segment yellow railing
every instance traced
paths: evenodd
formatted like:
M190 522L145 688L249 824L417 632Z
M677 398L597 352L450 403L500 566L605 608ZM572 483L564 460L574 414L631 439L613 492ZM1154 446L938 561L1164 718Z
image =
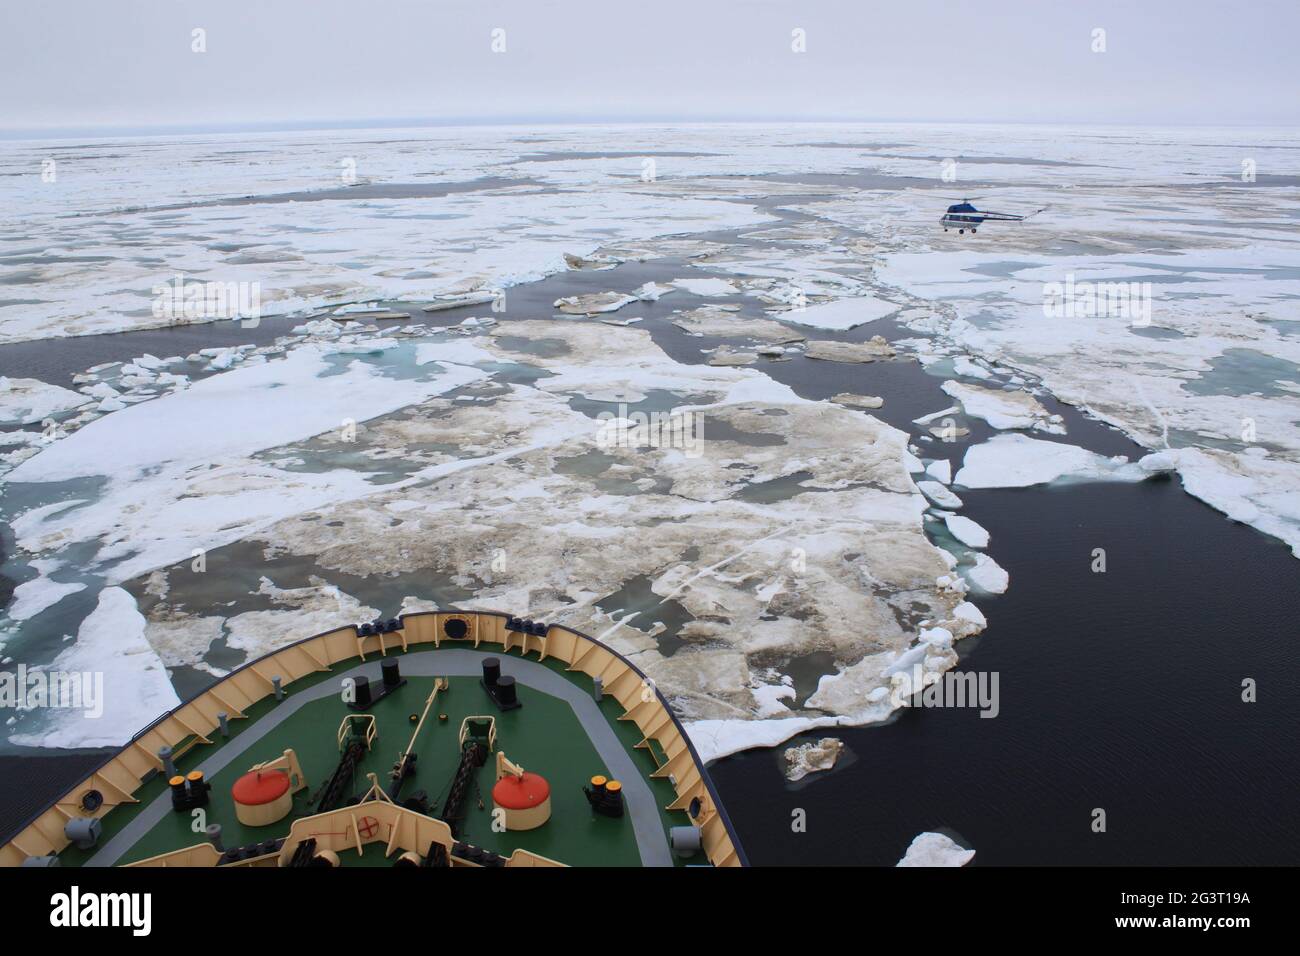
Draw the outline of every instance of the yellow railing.
M362 721L364 726L364 740L368 751L372 749L373 743L377 736L377 723L375 717L369 714L349 714L344 716L337 732L337 744L340 751L343 749L345 740L350 736L352 727L354 721Z
M494 752L497 737L495 717L488 715L471 715L462 720L458 735L458 748L463 750L470 733L470 721L481 722L486 722L488 726L488 752Z
M286 866L304 840L314 840L316 850L353 851L363 857L369 844L382 842L385 859L407 851L425 855L433 842L440 843L455 866L476 866L470 862L453 858L454 839L449 828L444 822L382 800L376 800L295 820L278 853L257 857L234 865L257 866ZM129 865L138 867L216 866L222 855L209 844L205 843L162 854ZM516 850L506 862L507 867L565 866L560 862L523 850Z

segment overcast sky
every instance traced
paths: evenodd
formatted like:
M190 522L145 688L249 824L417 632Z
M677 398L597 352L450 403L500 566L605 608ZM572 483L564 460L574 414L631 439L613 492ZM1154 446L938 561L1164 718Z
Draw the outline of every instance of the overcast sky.
M959 3L936 0L550 0L0 0L0 128L122 128L335 122L382 119L471 122L531 120L632 121L647 119L818 119L1290 125L1300 122L1300 3L1295 0L968 0ZM192 52L194 28L206 30L206 53ZM794 29L804 30L807 52L792 51ZM1105 52L1092 52L1097 28L1105 30ZM504 52L493 52L493 30L504 30Z

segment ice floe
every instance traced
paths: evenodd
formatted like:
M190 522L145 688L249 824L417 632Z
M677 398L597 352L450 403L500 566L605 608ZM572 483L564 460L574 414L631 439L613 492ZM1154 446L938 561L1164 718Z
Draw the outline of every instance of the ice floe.
M75 640L42 669L48 672L102 676L102 699L87 708L41 708L39 728L12 735L11 741L21 746L44 747L119 747L158 716L181 703L158 656L145 638L145 621L128 591L112 586L101 591L94 611L81 623Z
M590 315L614 312L633 302L639 301L637 296L614 292L604 292L565 297L555 301L553 305L565 314Z
M893 358L896 352L882 336L874 336L865 342L857 343L828 340L817 340L809 342L805 350L805 354L809 359L846 363L864 363Z
M950 462L946 459L940 459L929 462L926 466L926 473L937 481L946 485L952 483L952 474Z
M790 309L777 313L782 320L826 330L843 331L877 320L898 311L899 306L884 300L868 296L844 298Z
M472 306L492 303L498 299L498 293L493 290L486 290L439 297L422 307L422 312L431 313L444 311L465 306Z
M975 857L975 851L963 848L946 835L935 832L925 832L918 835L909 845L904 855L895 866L900 867L961 867L969 863Z
M677 313L673 319L673 325L690 334L703 336L730 337L742 337L765 343L792 343L804 341L804 336L773 320L753 317L743 317L715 307L705 307Z
M953 369L955 374L966 377L971 377L983 379L988 379L992 377L991 373L983 366L966 356L959 356L953 359Z
M65 388L35 379L0 377L0 425L18 425L38 423L52 416L63 414L88 404L86 396Z
M823 737L816 741L809 741L794 747L787 748L784 752L783 757L786 763L785 774L789 781L796 782L813 773L825 771L833 768L845 746L842 740L832 737Z
M960 498L942 483L932 480L923 480L916 483L923 494L941 508L962 508L962 502Z
M196 382L190 388L122 409L90 423L20 464L9 477L12 481L51 482L99 476L109 479L98 500L40 516L28 512L14 521L19 546L34 553L83 541L100 541L99 563L114 562L109 577L114 582L241 538L270 522L305 509L377 490L357 471L287 472L254 458L259 451L329 431L345 431L371 418L483 378L484 372L452 361L467 354L462 343L450 343L446 353L452 357L436 375L395 381L384 377L376 366L355 358L341 368L331 364L327 346L304 344L279 360L244 366Z
M813 730L844 725L851 722L838 717L792 717L762 720L736 719L695 720L686 723L686 728L700 758L705 763L753 748L775 747L794 736ZM890 708L886 705L876 705L876 719L883 720L889 716Z
M1035 397L1025 392L996 390L950 380L943 383L943 391L960 402L965 414L982 419L995 429L1035 429L1055 434L1064 434L1065 430L1059 415L1051 415Z
M953 613L954 617L969 623L975 630L983 630L987 625L987 621L983 613L973 604L969 602L964 602L955 608Z
M56 582L44 574L34 579L21 583L13 591L13 601L5 612L12 620L23 621L35 616L57 603L65 597L85 589L86 584L77 582Z
M992 594L1004 594L1009 584L1009 575L994 559L984 554L976 554L973 565L962 569L963 574L973 587L980 591Z
M973 548L986 548L990 539L989 533L981 526L972 520L963 516L955 515L945 515L944 520L945 524L951 535L963 544Z
M883 407L884 401L883 397L852 394L853 393L838 393L829 400L849 407L867 410L872 410Z
M1073 445L1031 438L1021 434L996 435L987 441L967 449L962 466L954 478L954 485L964 488L993 488L1024 487L1064 480L1085 481L1141 481L1153 472L1121 456L1109 458Z
M703 278L681 278L672 280L672 285L694 295L705 297L718 297L738 294L740 290L731 282L727 280L713 277Z
M647 302L653 302L657 301L664 295L674 291L674 286L651 281L645 283L635 290L635 295L639 300Z

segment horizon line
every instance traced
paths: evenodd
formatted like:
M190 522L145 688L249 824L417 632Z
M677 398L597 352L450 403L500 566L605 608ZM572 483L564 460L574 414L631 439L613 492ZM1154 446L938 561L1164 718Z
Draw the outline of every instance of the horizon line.
M550 116L500 116L484 119L469 117L391 117L293 120L281 119L199 123L107 124L47 126L0 126L0 139L57 139L84 136L131 136L219 134L241 132L303 132L354 129L429 128L547 126L767 125L780 124L813 125L915 125L940 124L964 126L1003 125L1053 127L1091 127L1100 128L1155 127L1171 129L1222 128L1264 129L1297 127L1293 122L1183 122L1153 123L1147 120L1101 122L1094 120L1042 120L919 118L906 120L856 117L722 116L688 117L665 115L649 115L632 119Z

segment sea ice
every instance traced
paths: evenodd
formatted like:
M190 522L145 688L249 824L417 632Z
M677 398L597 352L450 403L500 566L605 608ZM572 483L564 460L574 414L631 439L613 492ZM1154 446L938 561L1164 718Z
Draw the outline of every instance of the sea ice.
M943 834L935 832L924 832L917 836L908 847L903 857L895 866L900 867L961 867L970 862L975 855L975 851L963 848L950 838Z
M870 340L860 343L843 342L830 340L817 340L809 342L804 354L811 359L845 363L865 363L892 358L896 355L894 350L882 336L874 336Z
M56 582L43 575L18 585L13 591L13 602L5 612L12 620L23 621L35 616L58 602L68 595L85 589L86 585L82 583L73 583Z
M923 494L937 505L943 508L959 508L964 504L959 497L943 484L937 481L923 480L916 483L918 488Z
M64 648L44 670L58 672L102 675L102 714L93 717L93 711L46 707L40 713L40 728L13 735L10 741L23 747L119 747L164 712L181 703L158 656L145 638L145 621L128 591L112 586L101 591L95 610L80 624L75 642Z
M738 294L740 290L731 282L727 280L713 277L704 278L684 278L674 279L672 284L678 288L695 295L703 297L718 297Z
M873 410L884 406L884 399L877 396L860 395L851 393L838 393L829 400L849 407L867 410Z
M973 548L982 548L987 547L990 537L988 532L982 527L971 519L957 515L946 515L944 520L949 532L961 543Z
M1059 421L1059 416L1051 416L1043 405L1028 392L996 390L950 380L943 383L942 388L945 393L958 400L966 414L984 420L994 429L1035 429L1055 434L1063 434L1065 430Z
M959 247L924 235L899 236L876 273L884 284L936 302L936 319L906 325L938 336L941 345L1018 372L1009 382L1031 377L1055 397L1119 428L1148 449L1168 448L1177 434L1178 464L1183 489L1224 512L1288 543L1300 557L1300 420L1294 411L1300 361L1300 338L1285 331L1300 319L1300 289L1294 249L1280 238L1300 207L1292 195L1257 190L1248 195L1215 181L1207 167L1226 160L1229 147L1189 142L1181 154L1188 165L1182 177L1164 177L1159 156L1141 147L1106 189L1107 196L1123 196L1159 184L1164 213L1156 218L1097 207L1089 190L1041 183L1020 194L1026 204L1052 202L1052 215L1023 224L995 247ZM1099 296L1138 288L1137 315ZM1072 315L1053 312L1050 297L1073 286ZM923 207L929 197L899 197L895 217ZM860 227L859 217L847 206L821 213ZM1045 253L1052 243L1082 250L1068 254Z
M967 356L958 356L953 361L953 367L954 373L960 376L987 379L992 377L990 372L985 368L971 359Z
M772 744L821 722L882 720L892 709L881 667L869 665L823 692L807 709L794 707L790 688L756 678L777 662L825 648L849 663L910 646L917 636L900 623L899 612L920 613L954 635L974 633L973 622L955 616L963 594L934 583L948 569L948 557L927 539L920 524L924 504L905 472L906 435L859 411L804 399L757 371L675 363L640 329L546 320L512 321L487 340L456 343L474 351L449 353L462 362L479 359L483 348L495 364L529 363L549 373L525 384L484 383L492 399L468 404L432 397L415 416L400 414L368 423L348 453L408 458L431 440L457 446L460 456L441 456L406 480L361 495L342 494L247 535L275 551L309 557L323 573L451 575L474 594L463 606L510 609L593 633L637 662L672 702L705 755L770 738ZM575 408L574 399L609 402L657 392L693 397L676 412L702 415L704 440L697 449L600 440L626 432ZM632 613L602 610L606 598L644 576L657 603ZM749 492L789 481L789 493L751 498ZM504 541L509 561L492 566ZM263 461L292 453L282 448L262 455ZM526 348L525 340L547 343L544 351ZM791 567L792 548L806 556Z
M637 296L614 292L604 292L566 297L556 300L553 305L565 314L588 315L610 313L638 300Z
M869 296L838 299L774 313L784 321L827 330L843 331L880 319L897 311L899 307L887 301Z
M211 146L165 145L154 163L81 165L85 188L61 191L58 198L34 195L4 210L53 247L90 248L107 253L85 264L55 256L40 287L40 305L0 310L0 342L176 325L178 318L157 312L154 290L174 281L174 265L223 283L259 283L261 317L300 313L345 302L423 301L442 306L446 297L500 290L568 269L565 254L593 255L600 246L704 229L726 229L769 222L773 218L744 203L676 194L600 178L599 188L554 189L525 183L457 191L436 198L323 197L323 202L229 202L266 186L267 172L247 163L221 164ZM319 148L355 150L327 134L324 145L310 137L275 141L277 188L320 189L320 179L312 173ZM394 182L407 182L427 172L414 151L387 149L370 154L368 163L389 168ZM439 172L477 180L483 173L463 151ZM162 219L155 213L161 196L176 198L176 210ZM225 311L212 310L183 322L229 320ZM124 229L146 237L127 248L120 243ZM246 242L239 252L219 251L225 239ZM247 237L274 237L274 244L246 245ZM436 200L438 216L424 214Z
M758 342L784 344L804 341L804 336L773 320L761 318L744 317L713 307L705 307L675 314L672 324L690 334L706 336L747 338Z
M839 717L828 716L824 717L791 717L765 720L737 719L713 719L689 721L684 725L702 762L706 763L750 749L775 747L794 736L813 730L853 723ZM888 706L879 708L878 721L888 717Z
M645 283L635 290L635 295L639 300L649 302L656 302L664 295L674 291L673 285L662 284L651 281Z
M1009 574L990 557L984 554L976 554L973 566L964 569L965 578L978 590L991 594L1004 594L1009 584Z
M1084 481L1110 480L1123 481L1141 481L1151 473L1122 456L1108 458L1073 445L1031 438L1021 434L996 435L984 443L967 448L962 467L954 478L955 486L967 488L993 488L1024 487L1066 479Z
M955 618L968 622L975 631L981 631L987 627L987 621L983 613L973 604L969 602L964 602L955 608L953 614Z
M397 381L384 377L377 367L357 358L339 370L328 362L327 346L304 344L277 361L245 366L195 382L190 388L122 409L90 423L19 465L8 480L47 483L101 475L110 479L97 501L53 512L22 515L14 523L19 546L34 553L83 541L99 541L98 561L116 561L108 575L113 582L190 557L195 549L207 550L238 539L282 517L332 501L377 491L364 474L353 471L287 472L255 459L256 452L331 430L345 430L371 418L484 378L484 372L448 361L438 375ZM466 356L465 344L447 344L451 358Z
M938 481L946 485L952 483L952 474L950 461L946 459L940 459L929 462L926 467L926 473Z
M832 769L844 748L843 740L832 737L824 737L816 741L809 741L795 747L786 748L783 755L786 764L785 775L790 782L797 782L812 773Z
M464 306L481 305L493 303L498 295L495 291L487 290L439 297L422 308L423 312L430 313L448 310Z
M69 412L88 403L87 397L74 391L35 379L0 377L0 425L21 425L41 422L50 417Z

